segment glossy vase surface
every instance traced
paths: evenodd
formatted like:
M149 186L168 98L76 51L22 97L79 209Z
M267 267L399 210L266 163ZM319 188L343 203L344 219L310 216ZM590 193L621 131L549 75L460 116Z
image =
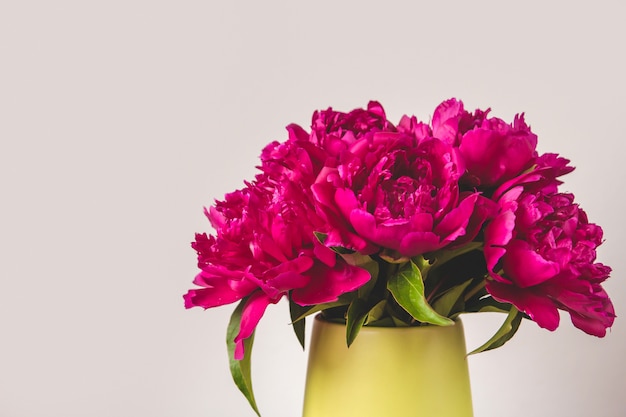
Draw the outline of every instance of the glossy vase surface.
M391 327L363 327L351 346L347 348L345 325L329 322L317 316L314 323L310 345L303 412L304 417L472 417L473 413L465 341L462 322L458 319L453 326Z

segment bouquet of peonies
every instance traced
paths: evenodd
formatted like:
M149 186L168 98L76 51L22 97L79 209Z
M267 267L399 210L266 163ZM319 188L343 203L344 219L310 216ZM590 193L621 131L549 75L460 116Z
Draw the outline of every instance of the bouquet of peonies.
M506 321L493 337L476 351L499 347L512 337L524 317L551 331L559 325L559 309L568 312L575 327L602 338L616 317L611 301L601 285L612 269L596 261L596 249L602 242L602 228L588 221L586 213L575 203L573 194L559 192L560 177L573 170L568 160L551 153L537 155L537 137L519 114L511 124L489 115L489 110L468 112L461 101L450 99L437 106L429 124L404 115L397 125L388 121L380 103L370 102L367 108L344 113L330 109L314 113L310 132L295 124L287 126L288 140L270 143L262 152L258 176L205 211L216 234L197 234L193 247L197 252L200 272L193 281L198 287L184 295L185 306L209 308L239 301L228 328L228 343L234 380L256 410L250 382L250 357L254 329L268 307L284 297L289 301L293 330L304 347L304 317L319 312L328 320L345 321L348 345L354 340L363 325L388 326L449 325L460 313L490 311L506 312Z

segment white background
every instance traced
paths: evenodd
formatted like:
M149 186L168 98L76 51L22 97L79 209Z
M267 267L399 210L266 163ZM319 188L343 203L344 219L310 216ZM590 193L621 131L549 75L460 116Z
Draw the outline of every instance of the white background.
M253 177L261 148L272 139L285 140L284 126L294 121L307 127L313 110L330 106L345 111L366 105L371 98L381 101L393 121L406 112L428 120L437 103L454 96L464 100L468 109L492 107L494 115L510 121L521 110L539 137L539 150L557 152L571 159L578 170L568 176L563 190L574 192L591 219L604 227L606 239L598 258L615 269L606 286L620 316L626 311L624 192L624 152L626 7L624 1L316 1L309 4L293 1L52 1L4 0L0 6L0 417L204 417L253 416L229 377L224 341L226 324L233 305L209 311L183 309L182 297L196 272L195 254L189 246L195 231L211 231L201 209ZM469 358L476 417L565 416L623 416L626 406L623 385L625 372L626 323L621 316L605 339L586 336L563 317L561 327L553 334L525 321L518 335L502 349ZM272 306L258 329L253 374L258 403L265 416L294 417L300 415L306 360L288 324L287 305ZM499 324L500 317L485 315L465 318L468 347L477 347Z

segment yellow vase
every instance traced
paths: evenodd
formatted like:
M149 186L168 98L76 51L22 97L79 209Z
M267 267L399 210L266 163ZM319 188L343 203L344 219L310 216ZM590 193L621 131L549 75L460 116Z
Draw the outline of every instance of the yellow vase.
M473 417L469 376L463 327L459 319L454 326L390 327L363 327L351 347L346 347L345 325L328 322L317 316L314 321L308 365L303 412L303 417Z

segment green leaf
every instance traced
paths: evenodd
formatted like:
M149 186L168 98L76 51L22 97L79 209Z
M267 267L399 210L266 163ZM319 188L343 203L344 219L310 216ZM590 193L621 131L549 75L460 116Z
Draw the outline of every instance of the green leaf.
M247 299L243 299L239 304L232 314L228 325L226 338L231 374L236 385L248 401L250 405L259 417L260 416L253 393L251 375L251 357L253 344L254 334L244 340L244 358L240 360L234 359L235 344L234 340L239 332L242 312Z
M293 308L291 319L292 319L292 324L296 322L304 319L304 318L317 312L336 307L344 306L350 304L351 300L353 296L346 294L342 294L337 301L326 303L318 304L310 306L300 306L294 302L293 307L290 304L290 309Z
M398 304L412 316L416 320L421 322L444 326L451 325L454 323L452 320L437 313L428 303L424 294L424 285L420 270L414 262L410 261L395 274L391 275L387 284L387 288L391 293Z
M411 259L412 262L415 263L421 274L422 280L423 282L428 279L428 275L431 269L434 265L433 260L425 258L423 255L419 255L412 258Z
M298 321L298 317L303 313L303 307L299 305L290 299L289 300L290 315L292 322L292 326L296 336L303 349L305 349L305 329L306 321L302 319Z
M384 316L386 312L386 308L387 302L386 300L381 300L370 309L366 318L365 325L381 320Z
M466 289L473 280L471 279L461 284L451 288L442 294L433 304L433 309L443 316L449 316L455 306L459 300L463 295Z
M375 288L378 281L378 268L376 265L376 271L367 269L371 276L370 280L363 285L357 289L357 297L365 299L369 297Z
M354 253L354 250L353 250L339 246L330 246L329 248L337 254L342 255L350 254Z
M470 355L497 348L503 345L515 335L520 325L523 315L521 312L511 305L511 308L504 322L498 331L486 343L469 353Z
M377 327L398 327L394 321L392 317L386 316L386 317L379 319L381 320L371 321L366 321L366 325L369 325ZM406 327L406 324L401 325Z
M405 322L402 320L394 316L391 316L392 320L395 327L406 327L410 326L410 324Z
M327 238L327 234L315 231L316 232L313 232L314 235L323 246Z
M370 309L367 302L359 298L355 298L348 308L346 318L346 339L348 348L352 344L366 320Z

